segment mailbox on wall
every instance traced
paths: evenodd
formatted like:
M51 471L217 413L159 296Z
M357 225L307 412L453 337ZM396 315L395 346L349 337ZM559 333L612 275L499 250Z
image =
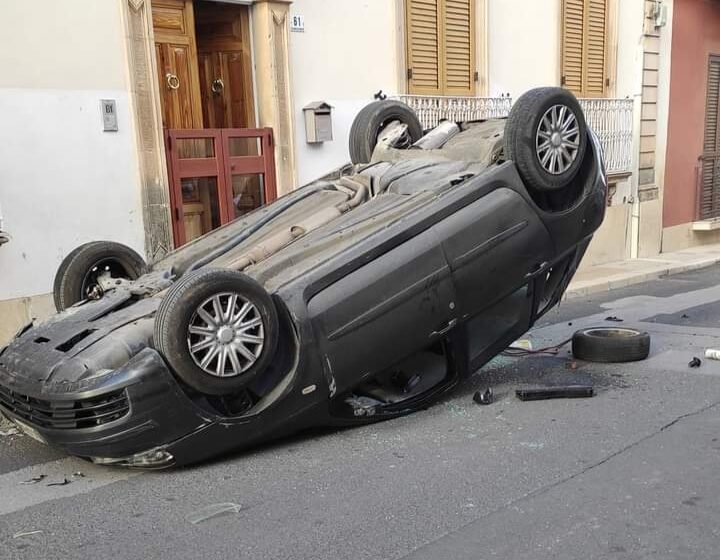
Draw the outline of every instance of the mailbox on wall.
M332 107L327 102L319 101L306 105L303 109L305 119L306 139L308 143L318 143L332 140L332 115L331 117Z

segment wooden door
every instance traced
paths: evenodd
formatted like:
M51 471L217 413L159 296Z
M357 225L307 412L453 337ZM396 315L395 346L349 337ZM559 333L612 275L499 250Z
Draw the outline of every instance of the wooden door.
M193 4L191 0L153 0L152 11L159 86L160 92L163 127L175 129L200 128L203 122L198 70Z
M204 124L206 128L253 128L255 124L255 113L253 95L248 6L211 2L197 2L196 9L197 44L199 63L199 75Z
M720 56L710 56L708 70L706 101L706 110L704 124L704 138L703 153L701 157L702 175L702 188L699 204L700 218L705 219L720 217Z

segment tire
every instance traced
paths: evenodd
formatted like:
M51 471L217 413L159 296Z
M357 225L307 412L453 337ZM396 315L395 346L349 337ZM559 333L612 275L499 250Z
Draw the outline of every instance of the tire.
M84 244L71 251L62 261L55 275L53 286L54 302L57 310L61 311L88 297L87 291L91 287L93 280L92 275L93 269L110 267L112 277L135 280L145 272L146 265L142 257L132 249L124 245L108 241L97 241Z
M408 126L407 132L413 144L423 136L423 128L415 112L407 105L401 102L393 100L382 100L370 103L359 112L352 123L349 139L349 151L351 160L353 164L369 163L378 140L379 135L386 126L393 121L398 121Z
M611 363L631 362L643 360L648 357L650 348L650 335L646 332L624 327L595 327L577 331L574 335L572 341L572 351L575 358L592 362Z
M225 269L202 269L185 275L168 290L157 311L154 326L154 345L163 356L177 376L186 384L199 392L211 395L226 395L242 390L257 376L267 369L274 356L278 341L279 325L276 309L271 298L261 285L246 275L237 271ZM239 339L240 331L223 317L219 317L220 328L214 327L198 313L199 307L211 314L216 313L212 305L214 298L219 298L221 312L226 312L232 295L238 297L232 314L238 313L246 302L253 307L246 313L244 323L260 319L258 326L248 327L243 331L247 336L263 339L261 343L245 343ZM240 344L254 356L254 361L234 351ZM203 367L203 360L216 349L225 354L222 364L219 352ZM204 328L208 334L192 334L190 327ZM193 352L190 345L202 345L205 341L210 345ZM228 340L219 342L222 335L228 335ZM229 354L234 353L235 362Z
M562 88L536 88L522 95L513 105L505 127L505 146L506 158L514 162L522 179L526 186L540 192L549 192L558 191L569 185L581 168L587 147L587 128L583 112L577 100L572 93ZM570 130L578 129L573 133L565 136L552 134L544 151L539 151L546 129L556 130L552 123L554 114L560 124L569 123ZM568 158L562 155L562 162L553 164L553 153L555 149L552 142L567 142L563 145ZM571 114L577 126L572 125ZM543 164L545 157L552 158Z

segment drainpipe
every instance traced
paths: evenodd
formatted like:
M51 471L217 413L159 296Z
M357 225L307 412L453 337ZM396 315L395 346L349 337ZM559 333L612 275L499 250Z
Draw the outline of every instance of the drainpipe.
M639 165L640 143L641 114L642 108L642 94L634 94L633 131L633 172L631 178L631 197L630 234L630 255L631 259L637 259L639 255L640 231L640 211L639 188Z

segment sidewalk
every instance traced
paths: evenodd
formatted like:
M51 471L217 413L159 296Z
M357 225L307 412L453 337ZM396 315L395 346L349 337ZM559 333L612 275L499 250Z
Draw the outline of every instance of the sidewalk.
M695 247L672 253L664 253L655 257L621 261L586 267L581 267L571 283L566 293L566 298L580 297L595 293L628 286L657 278L707 267L720 263L720 243Z

